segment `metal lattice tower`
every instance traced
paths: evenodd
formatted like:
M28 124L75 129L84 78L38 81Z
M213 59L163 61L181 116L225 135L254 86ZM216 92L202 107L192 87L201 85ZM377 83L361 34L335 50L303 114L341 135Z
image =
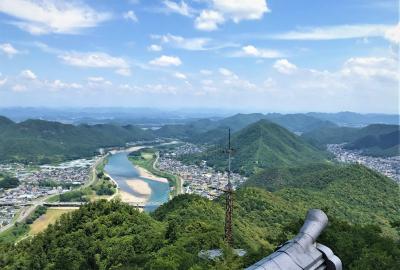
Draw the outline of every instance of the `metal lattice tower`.
M231 181L231 153L232 155L231 141L230 136L231 138L231 132L229 128L228 143L228 150L227 148L228 156L228 183L224 191L226 195L225 220L225 240L229 246L233 247L233 240L232 229L233 225L232 221L233 217L233 187Z

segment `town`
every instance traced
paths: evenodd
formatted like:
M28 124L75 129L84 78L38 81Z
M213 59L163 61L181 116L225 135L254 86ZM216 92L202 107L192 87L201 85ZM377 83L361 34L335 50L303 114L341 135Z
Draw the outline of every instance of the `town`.
M205 161L202 161L201 165L187 165L176 159L183 155L197 153L204 150L204 147L199 147L193 144L186 143L169 151L160 153L160 157L157 164L158 169L165 171L178 176L183 180L184 189L184 193L195 194L205 197L209 199L214 199L223 193L223 191L228 182L228 172L218 172L209 167ZM234 190L248 179L247 178L232 172L231 177Z
M50 165L34 166L17 163L5 164L0 164L0 172L13 176L19 179L20 183L18 187L6 190L0 190L0 228L1 228L12 222L18 212L22 206L33 202L36 200L48 197L54 195L64 193L75 187L82 185L88 180L90 169L93 165L98 157L90 159L81 159L65 162L58 165Z
M358 163L377 171L391 178L396 182L400 183L400 156L390 157L375 157L363 155L358 151L345 149L343 144L327 144L327 150L335 155L336 159L341 162L348 163Z

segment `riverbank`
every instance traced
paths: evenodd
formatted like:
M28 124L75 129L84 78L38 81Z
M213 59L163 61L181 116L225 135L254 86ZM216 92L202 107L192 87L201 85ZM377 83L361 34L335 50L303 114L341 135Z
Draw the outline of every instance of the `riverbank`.
M182 193L183 188L182 187L182 180L180 177L161 170L157 169L156 165L160 154L153 149L146 149L146 151L141 151L134 155L129 157L130 162L136 166L140 170L144 173L148 172L147 173L154 176L155 178L162 179L166 179L170 186L170 198L178 195Z

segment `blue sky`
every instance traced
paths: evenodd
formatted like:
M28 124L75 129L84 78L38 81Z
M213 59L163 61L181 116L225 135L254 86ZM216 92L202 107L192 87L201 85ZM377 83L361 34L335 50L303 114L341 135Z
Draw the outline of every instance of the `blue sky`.
M398 0L291 1L287 0L195 0L191 1L173 0L66 1L50 0L0 0L0 106L36 106L59 107L108 106L174 108L220 108L266 112L344 111L398 113L399 101L399 77L398 62L400 33Z

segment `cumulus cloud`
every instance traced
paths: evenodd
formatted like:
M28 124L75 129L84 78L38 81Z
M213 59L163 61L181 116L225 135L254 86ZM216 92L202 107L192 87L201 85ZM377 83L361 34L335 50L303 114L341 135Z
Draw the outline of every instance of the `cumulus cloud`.
M291 63L286 59L280 59L275 62L273 66L278 72L286 74L291 74L297 70L297 66Z
M76 83L67 83L60 80L55 80L53 81L47 81L46 80L45 85L51 89L55 90L68 89L80 89L84 87L80 84Z
M38 0L40 1L26 0L0 0L0 11L17 19L11 23L23 30L35 35L54 33L63 34L75 34L81 32L82 29L94 27L100 23L111 18L110 13L98 12L87 5L77 1Z
M162 47L159 45L155 44L151 44L148 48L149 51L153 51L155 52L162 51Z
M205 50L209 49L205 46L209 44L210 40L209 38L185 38L181 36L178 36L170 34L166 34L166 35L159 36L155 35L151 36L155 39L159 39L162 43L167 44L175 48L178 48L188 50L197 51L201 50Z
M184 74L180 72L176 72L175 74L174 72L174 76L179 79L187 79L187 76Z
M126 60L120 57L115 57L103 52L89 52L85 53L77 52L66 52L59 55L58 57L66 64L79 67L102 68L107 68L116 69L116 73L125 76L129 76L131 72L130 67Z
M248 45L243 47L240 51L235 52L233 55L235 57L246 57L265 58L278 58L283 56L284 55L280 52L276 50L257 48L252 45Z
M221 0L213 0L213 7L235 22L237 23L243 20L254 20L261 19L264 13L269 12L266 1L264 0L253 0L243 1Z
M200 14L195 20L195 27L199 30L208 31L212 31L218 29L219 24L223 24L225 21L225 19L222 14L214 10L203 10Z
M179 57L162 55L162 56L159 57L150 61L149 63L152 65L165 67L168 66L180 66L182 63Z
M138 22L138 19L134 11L132 10L131 10L127 11L127 12L123 14L123 18L127 20L130 20L134 22Z
M29 69L21 71L20 76L25 79L32 80L36 80L37 78L37 76L30 70Z
M221 75L226 76L233 76L234 74L231 70L224 68L219 68L219 70L218 70Z
M5 54L9 57L11 58L15 55L19 53L21 53L16 49L9 43L2 43L4 44L0 44L0 51Z
M193 10L183 1L180 2L180 3L172 1L166 0L163 2L168 11L172 12L177 13L184 16L192 16Z
M377 77L390 79L395 80L399 78L399 73L397 69L398 61L391 58L379 57L358 57L356 58L351 58L346 61L341 71L342 74L346 76L361 76L367 78Z
M236 24L243 20L257 20L263 17L264 13L269 12L266 1L264 0L233 1L231 0L212 0L210 3L210 8L201 11L200 15L195 19L195 27L200 30L207 31L212 31L218 29L219 26L229 20L233 20Z

